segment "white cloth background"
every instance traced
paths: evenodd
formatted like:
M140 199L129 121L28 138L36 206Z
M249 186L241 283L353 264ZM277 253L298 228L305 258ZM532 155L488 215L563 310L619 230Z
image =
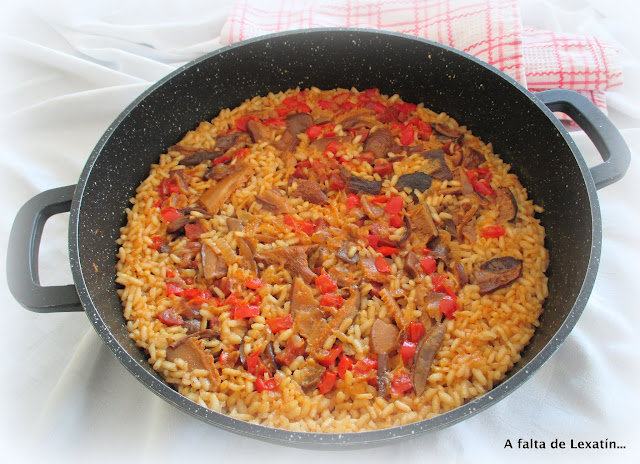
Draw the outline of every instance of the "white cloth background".
M0 190L0 291L2 295L0 418L0 462L162 462L187 458L205 462L232 458L232 462L335 461L355 463L388 462L503 462L640 462L640 446L637 419L640 415L637 337L640 321L637 299L640 215L640 38L637 23L638 8L634 0L523 0L521 4L524 26L568 32L593 33L616 44L622 50L625 85L607 94L610 114L632 149L632 165L623 180L598 192L603 216L602 259L594 290L579 323L555 355L527 383L497 405L451 428L373 450L320 452L276 446L225 432L192 418L151 393L121 366L82 313L41 315L24 310L11 297L5 283L6 242L15 213L22 204L41 191L75 183L92 148L115 117L149 85L182 64L220 46L218 36L230 7L225 1L213 0L185 2L164 0L144 1L109 0L98 3L71 0L31 3L3 0L0 46ZM66 213L48 221L40 253L43 284L69 284ZM548 447L555 440L614 440L627 448L615 450L553 450ZM521 438L546 442L545 450L504 449L507 438L514 442ZM572 134L591 165L598 163L598 156L583 132Z

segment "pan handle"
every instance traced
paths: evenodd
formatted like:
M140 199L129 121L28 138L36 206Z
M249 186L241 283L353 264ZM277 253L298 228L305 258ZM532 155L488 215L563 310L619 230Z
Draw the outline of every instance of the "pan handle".
M76 186L72 185L42 192L25 203L19 211L14 222L10 233L7 260L7 279L9 288L14 297L24 307L32 311L42 313L77 311L83 311L76 289L74 285L54 286L40 286L38 263L38 255L43 229L46 222L53 215L70 211L72 200Z
M630 163L630 151L621 134L606 115L592 102L584 96L574 91L561 89L556 89L540 92L535 94L550 110L563 112L570 116L584 131L594 144L604 161L604 162L589 169L595 183L596 189L600 189L618 181L624 176Z

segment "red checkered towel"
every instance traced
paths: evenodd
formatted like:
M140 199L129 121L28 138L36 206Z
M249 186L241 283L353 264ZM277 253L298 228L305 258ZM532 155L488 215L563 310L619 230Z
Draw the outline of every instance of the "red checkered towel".
M249 38L280 31L321 27L355 27L387 30L414 35L448 45L473 55L493 65L514 78L533 91L557 88L577 90L586 95L606 112L605 90L622 84L622 68L615 49L594 37L549 32L523 28L516 0L251 0L239 0L234 3L231 13L222 30L222 43L229 44Z

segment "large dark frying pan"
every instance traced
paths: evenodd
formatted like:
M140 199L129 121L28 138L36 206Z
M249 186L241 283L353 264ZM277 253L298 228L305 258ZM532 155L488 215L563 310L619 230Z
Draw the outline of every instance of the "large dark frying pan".
M595 106L576 93L552 90L534 96L508 76L466 54L432 42L398 34L365 30L328 29L283 33L248 41L213 52L177 70L147 90L112 123L93 151L76 185L46 191L29 200L17 215L10 238L7 275L12 293L24 307L38 312L85 311L97 332L126 368L156 394L199 419L228 430L267 441L309 447L379 444L452 425L496 403L527 380L559 347L579 319L594 284L601 250L601 220L596 190L617 181L624 175L630 160L629 151L618 131ZM235 107L247 98L296 87L378 88L385 94L397 93L404 99L449 114L493 146L506 162L510 163L533 200L546 211L540 216L547 233L546 245L550 251L549 292L539 328L506 380L488 393L459 408L429 420L387 430L349 434L296 433L244 423L202 407L184 397L163 382L146 361L146 356L128 336L114 279L119 228L124 224L127 202L160 154L203 120L211 120L222 108ZM41 234L48 216L70 210L69 249L74 285L51 287L39 286L37 258ZM584 129L599 150L605 162L589 170L570 136L550 110L567 112Z

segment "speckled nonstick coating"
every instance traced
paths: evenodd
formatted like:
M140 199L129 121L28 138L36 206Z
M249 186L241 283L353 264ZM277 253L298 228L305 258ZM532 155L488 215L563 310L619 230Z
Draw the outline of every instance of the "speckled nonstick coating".
M578 320L594 284L601 246L601 221L594 180L566 131L546 107L512 79L477 60L445 46L399 34L361 30L327 29L284 33L246 41L212 53L186 65L156 84L130 105L111 126L94 149L82 173L72 200L69 239L72 270L80 301L96 330L126 368L156 394L197 418L227 430L263 440L299 447L338 448L377 445L455 424L496 403L528 379L556 350ZM124 225L127 203L160 155L203 120L211 120L223 108L234 108L247 98L296 87L340 88L379 88L384 95L397 93L406 101L424 104L437 112L446 112L486 142L493 142L494 150L513 168L535 203L545 208L541 218L547 232L547 246L550 251L549 293L537 332L506 380L488 393L453 411L410 425L378 431L349 434L296 433L246 423L198 406L172 389L150 368L146 354L129 339L114 278L119 228Z

